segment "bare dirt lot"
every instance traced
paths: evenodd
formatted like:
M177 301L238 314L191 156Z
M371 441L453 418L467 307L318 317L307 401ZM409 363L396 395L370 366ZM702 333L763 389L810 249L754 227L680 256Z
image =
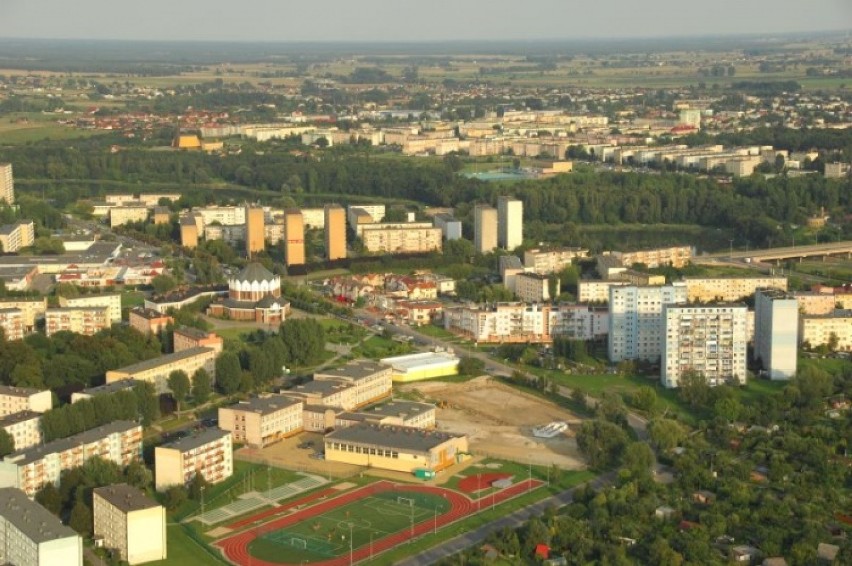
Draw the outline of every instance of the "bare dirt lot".
M581 421L575 414L543 399L523 393L483 376L464 383L425 382L403 385L401 391L417 392L427 402L432 402L439 406L437 414L438 429L468 434L471 450L475 454L541 465L555 465L567 469L582 469L586 467L571 431L549 439L533 437L532 427L546 424L553 421L564 421L573 426L578 425Z

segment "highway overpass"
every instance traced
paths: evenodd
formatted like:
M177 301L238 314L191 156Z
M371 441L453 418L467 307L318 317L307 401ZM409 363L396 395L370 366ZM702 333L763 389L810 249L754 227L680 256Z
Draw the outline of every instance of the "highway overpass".
M852 241L844 241L810 245L794 246L764 249L757 249L746 251L735 251L731 253L716 253L694 257L692 262L701 263L705 261L726 260L734 260L758 262L768 262L791 259L799 259L813 257L823 257L833 255L838 255L852 258Z

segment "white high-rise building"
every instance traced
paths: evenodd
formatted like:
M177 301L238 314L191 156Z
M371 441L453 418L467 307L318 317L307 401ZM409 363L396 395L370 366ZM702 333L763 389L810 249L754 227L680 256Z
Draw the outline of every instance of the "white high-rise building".
M513 250L523 243L523 202L508 196L500 196L498 199L498 245L504 249L509 250Z
M474 241L475 251L481 254L490 253L497 247L498 241L498 215L497 210L487 205L477 205L474 210Z
M795 376L797 369L797 352L799 319L798 300L793 296L774 289L762 289L755 292L754 359L760 360L762 366L769 374L771 380L786 380Z
M746 328L747 308L744 304L720 304L707 305L685 304L668 304L664 306L663 319L665 325L661 366L661 381L666 388L678 388L681 377L688 371L698 372L713 386L729 382L746 384L746 370L747 332Z
M662 354L665 327L662 315L664 305L685 303L687 299L686 285L676 282L665 286L637 286L633 285L610 287L609 292L609 310L610 308L608 351L610 361L617 362L627 359L641 359L651 361L658 361Z
M11 163L0 163L0 201L5 201L6 204L11 205L15 203L14 185L13 172Z

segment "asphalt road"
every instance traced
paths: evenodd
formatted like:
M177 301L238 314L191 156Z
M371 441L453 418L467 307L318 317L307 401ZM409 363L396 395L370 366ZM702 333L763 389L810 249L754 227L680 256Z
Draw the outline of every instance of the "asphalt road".
M489 535L506 527L515 529L534 517L540 517L548 507L558 508L571 503L577 486L569 489L523 508L483 526L453 538L415 556L394 563L398 566L426 566L452 555L483 543ZM615 476L612 472L598 477L586 484L598 489L611 483Z

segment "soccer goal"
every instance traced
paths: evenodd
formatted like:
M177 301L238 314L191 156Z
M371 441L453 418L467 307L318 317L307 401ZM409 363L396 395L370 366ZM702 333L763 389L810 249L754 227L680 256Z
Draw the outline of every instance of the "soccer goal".
M400 496L397 497L397 502L398 504L410 507L415 507L416 503L414 499Z
M307 550L307 543L306 539L301 538L297 537L292 537L290 540L290 546L298 549Z

